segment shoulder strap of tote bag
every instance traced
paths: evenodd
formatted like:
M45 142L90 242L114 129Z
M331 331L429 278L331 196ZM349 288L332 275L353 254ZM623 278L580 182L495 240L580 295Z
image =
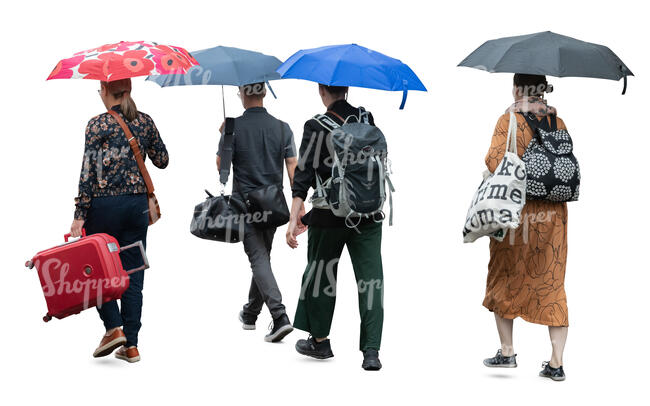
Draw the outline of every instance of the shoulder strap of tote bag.
M516 115L512 112L510 112L508 132L506 143L506 151L511 152L517 154L517 128L518 128Z
M225 121L224 136L223 134L224 140L221 155L221 161L219 174L220 176L220 183L225 186L227 183L229 177L233 154L234 126L235 118L226 118Z
M125 135L133 153L138 166L146 186L148 194L152 194L154 191L154 187L152 181L145 164L140 149L138 145L137 140L133 135L126 123L118 113L113 110L108 110L108 113L112 115L116 120L122 129Z

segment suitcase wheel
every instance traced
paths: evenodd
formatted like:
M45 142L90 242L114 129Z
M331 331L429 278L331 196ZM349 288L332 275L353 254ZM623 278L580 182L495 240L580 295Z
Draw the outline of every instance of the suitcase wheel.
M26 261L25 266L26 267L30 269L32 269L34 266L33 262L31 260L27 260L29 261Z
M49 315L49 313L47 314L43 317L43 321L47 323L48 322L52 319L52 316Z

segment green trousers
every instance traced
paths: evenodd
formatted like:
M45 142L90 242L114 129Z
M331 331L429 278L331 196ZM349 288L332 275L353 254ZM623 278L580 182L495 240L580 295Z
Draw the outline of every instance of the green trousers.
M382 223L371 223L358 227L360 233L347 227L308 227L308 263L302 279L301 290L293 327L309 332L313 337L320 338L329 336L335 305L338 262L345 245L351 258L357 283L360 319L360 351L371 348L380 350L383 322L383 274L381 254Z

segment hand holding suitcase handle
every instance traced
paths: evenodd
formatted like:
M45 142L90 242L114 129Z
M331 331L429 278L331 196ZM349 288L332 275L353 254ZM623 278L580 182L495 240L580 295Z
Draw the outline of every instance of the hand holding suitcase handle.
M64 238L65 242L69 242L68 241L71 236L71 233L66 233L68 234L64 234ZM80 238L86 237L86 233L85 228L82 228L82 233Z

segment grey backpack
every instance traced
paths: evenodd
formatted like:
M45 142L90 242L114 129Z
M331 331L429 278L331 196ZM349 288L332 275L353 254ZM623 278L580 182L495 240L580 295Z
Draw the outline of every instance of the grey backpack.
M345 119L342 126L326 115L318 115L313 118L330 133L327 139L327 146L332 155L332 165L331 177L323 181L317 172L316 177L317 188L310 200L314 208L329 209L338 217L345 218L345 224L350 228L356 228L363 218L371 218L376 222L381 222L386 218L382 209L387 196L387 187L390 209L389 222L392 226L392 195L394 188L390 179L390 162L387 158L387 144L383 133L376 127L369 124L368 113L363 108L359 108L359 116L350 116Z

